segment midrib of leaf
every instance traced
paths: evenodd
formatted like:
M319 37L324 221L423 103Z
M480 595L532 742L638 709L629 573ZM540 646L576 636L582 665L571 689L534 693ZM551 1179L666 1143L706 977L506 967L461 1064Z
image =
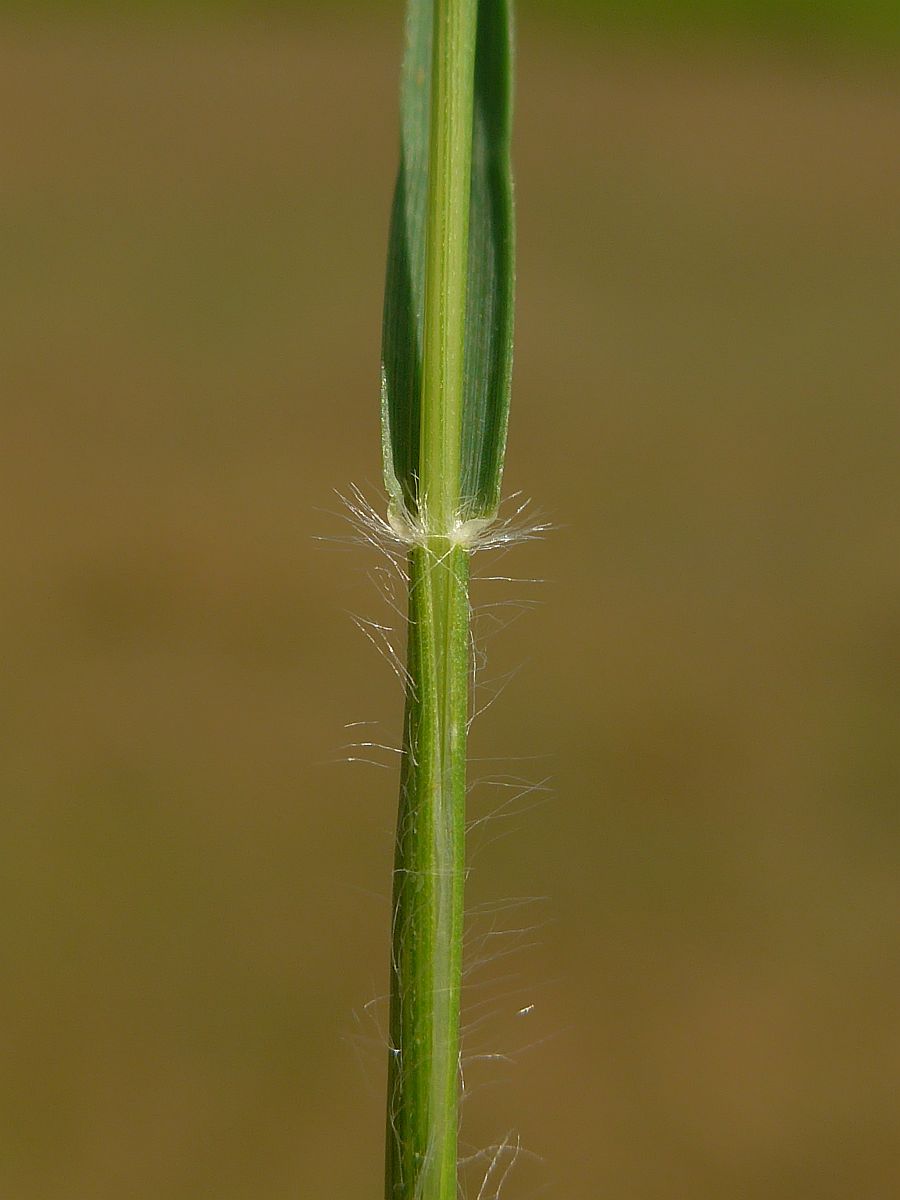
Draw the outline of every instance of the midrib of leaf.
M477 0L435 0L433 34L425 286L425 301L420 446L419 508L427 534L449 538L459 515L461 439L462 432L469 213L472 149L474 76Z

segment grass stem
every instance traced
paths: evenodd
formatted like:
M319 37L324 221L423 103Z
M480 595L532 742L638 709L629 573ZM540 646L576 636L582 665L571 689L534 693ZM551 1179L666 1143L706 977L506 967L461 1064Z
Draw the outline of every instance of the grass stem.
M459 1069L459 1031L465 843L466 739L469 667L468 552L452 539L459 518L468 245L477 0L434 0L429 165L425 239L425 290L418 505L426 540L410 550L408 672L403 771L395 857L386 1184L386 1200L456 1200Z

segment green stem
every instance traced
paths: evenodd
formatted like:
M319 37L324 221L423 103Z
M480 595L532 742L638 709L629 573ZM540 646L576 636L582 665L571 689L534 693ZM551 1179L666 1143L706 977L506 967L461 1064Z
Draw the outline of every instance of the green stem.
M465 764L468 667L468 554L454 546L439 560L430 548L418 547L410 552L410 620L408 658L410 680L405 723L405 750L396 846L393 920L386 1197L390 1200L456 1200L460 988L464 876Z
M465 847L466 741L469 661L468 552L452 540L458 519L472 125L477 0L435 0L432 66L419 496L419 516L428 538L410 552L408 679L400 805L396 846L393 919L386 1189L387 1200L456 1200L459 1069L459 1025Z

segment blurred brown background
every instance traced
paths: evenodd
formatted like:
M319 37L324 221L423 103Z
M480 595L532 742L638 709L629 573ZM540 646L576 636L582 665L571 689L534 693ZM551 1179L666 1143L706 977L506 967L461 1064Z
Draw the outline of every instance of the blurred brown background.
M882 1200L898 1194L900 653L900 218L900 84L890 23L775 26L759 20L658 25L647 3L634 23L532 6L521 14L516 152L520 232L517 367L507 477L561 528L480 571L546 579L545 584L478 584L476 600L542 601L487 644L493 678L521 668L475 729L473 773L553 780L543 804L473 833L472 904L547 897L495 917L496 931L542 925L524 950L473 975L467 1053L511 1056L470 1063L464 1143L477 1152L517 1128L525 1150L502 1195L635 1200ZM387 219L395 163L400 4L272 12L21 9L0 23L0 377L2 381L2 806L0 810L0 1195L7 1200L236 1200L378 1196L382 1151L383 1017L395 772L343 762L354 735L396 741L402 699L393 677L346 617L390 614L367 576L377 556L312 539L342 535L334 491L356 481L379 502L378 351ZM476 819L511 795L482 782L471 795Z

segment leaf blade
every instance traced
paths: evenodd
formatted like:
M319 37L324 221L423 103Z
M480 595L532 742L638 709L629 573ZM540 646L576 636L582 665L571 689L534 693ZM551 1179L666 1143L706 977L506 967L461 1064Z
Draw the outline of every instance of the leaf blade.
M510 0L479 0L475 62L472 168L469 219L463 413L460 455L460 521L493 517L498 507L507 429L511 381L514 307L514 220L510 146L512 79L512 24ZM430 70L433 29L431 0L409 0L401 92L401 154L391 218L382 341L382 445L385 480L393 516L408 526L420 523L419 497L423 335L429 147Z

